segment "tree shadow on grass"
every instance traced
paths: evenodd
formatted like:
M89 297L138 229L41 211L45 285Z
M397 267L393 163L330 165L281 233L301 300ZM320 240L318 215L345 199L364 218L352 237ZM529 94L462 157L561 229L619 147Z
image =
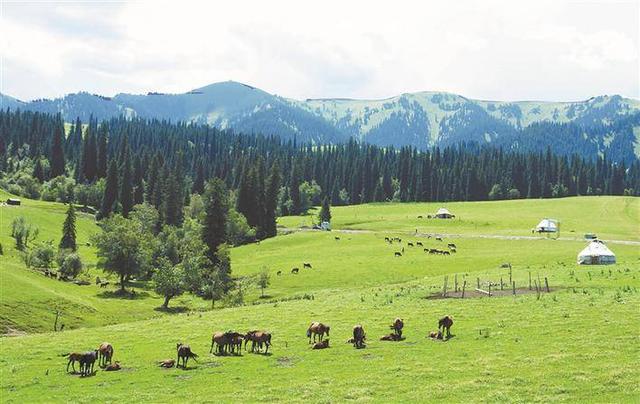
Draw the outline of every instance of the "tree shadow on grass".
M188 311L188 308L185 306L181 306L169 307L165 308L165 307L160 306L153 309L156 310L154 311L170 314L176 314L183 313Z
M150 297L150 294L147 292L131 291L127 290L123 291L119 289L114 291L105 291L97 294L97 297L105 299L118 299L137 300L144 299Z
M269 299L273 297L270 295L263 295L265 296L260 296L259 299Z

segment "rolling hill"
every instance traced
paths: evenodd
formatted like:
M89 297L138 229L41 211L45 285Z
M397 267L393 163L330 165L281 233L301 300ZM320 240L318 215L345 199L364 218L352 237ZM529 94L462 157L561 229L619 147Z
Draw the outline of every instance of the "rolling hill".
M180 94L149 93L145 95L119 94L111 98L80 92L52 100L43 99L25 102L0 94L1 108L24 109L49 113L61 113L68 122L78 117L85 122L92 116L105 120L115 116L138 117L204 123L245 133L275 134L284 138L320 144L341 142L352 138L382 146L411 146L423 148L469 142L498 145L507 148L534 150L545 150L548 144L558 154L578 153L587 156L605 155L617 161L629 161L640 157L640 101L616 96L600 96L577 102L510 102L475 100L458 95L440 92L424 92L405 94L381 100L323 99L294 100L271 94L251 86L231 81L212 84Z

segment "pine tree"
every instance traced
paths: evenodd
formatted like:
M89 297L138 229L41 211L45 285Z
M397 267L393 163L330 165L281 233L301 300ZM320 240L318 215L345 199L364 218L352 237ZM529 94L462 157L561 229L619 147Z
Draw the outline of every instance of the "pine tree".
M51 154L50 161L51 165L50 169L51 179L61 175L65 175L65 161L63 144L64 140L64 127L60 117L60 122L57 122L54 129L53 139L53 143L51 149Z
M276 227L276 219L278 199L280 188L281 178L280 165L277 159L271 167L269 176L267 180L265 192L265 199L264 204L265 208L263 224L263 229L264 237L272 237L277 234Z
M227 189L223 181L218 178L214 178L207 182L204 195L205 213L205 217L202 232L202 239L207 247L207 257L215 264L219 264L219 259L217 253L219 247L227 240L227 231L228 209L229 211Z
M195 178L192 187L192 193L201 194L204 192L205 179L204 176L204 169L203 165L201 161L199 161L197 165Z
M99 128L97 150L97 165L96 172L97 178L105 178L107 174L108 158L107 142L108 136L108 123L102 123Z
M302 210L302 204L301 197L299 189L301 183L300 170L299 166L297 162L294 162L292 168L290 182L289 186L289 190L291 202L291 210L290 214L295 215L300 214Z
M92 182L96 179L97 169L97 153L96 140L94 135L91 129L92 125L89 125L86 131L84 138L83 144L82 167L82 172L83 176L86 181Z
M325 196L323 200L321 209L319 215L319 219L320 223L325 222L330 222L331 220L331 216L329 198Z
M240 182L237 194L237 199L236 208L240 213L244 215L247 220L247 223L252 227L257 227L261 213L258 208L257 201L259 197L258 192L255 168L251 167L249 169L245 169Z
M45 170L42 164L42 160L41 158L37 158L34 166L33 175L39 182L43 182L46 178L46 175Z
M76 216L75 209L72 203L70 203L66 213L66 217L63 225L62 232L63 234L59 244L59 249L68 249L73 251L77 251L76 238Z
M119 188L118 183L118 171L117 162L113 159L112 159L109 166L105 187L105 189L100 212L100 218L108 217L111 213L118 198L118 192Z
M134 205L141 204L144 202L144 187L143 176L144 176L142 167L141 158L137 157L134 164L134 178L133 182L134 188Z
M182 205L180 202L180 198L178 188L179 186L177 182L176 175L172 173L166 178L164 190L164 195L162 199L162 211L163 209L162 219L167 225L178 226L182 223L182 217L181 213L182 209Z
M120 191L119 200L122 207L122 215L126 218L133 207L133 177L131 161L128 146L122 158L123 159L121 171L122 172L120 182Z

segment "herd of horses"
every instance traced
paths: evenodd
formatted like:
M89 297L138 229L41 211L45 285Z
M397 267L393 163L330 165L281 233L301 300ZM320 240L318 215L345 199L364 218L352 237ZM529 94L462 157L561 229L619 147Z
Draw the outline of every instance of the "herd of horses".
M241 354L242 348L246 351L248 343L251 342L251 352L267 354L270 346L272 337L271 333L265 331L251 330L244 334L233 331L219 332L214 332L211 341L210 353L215 353L216 355ZM94 374L94 368L95 362L106 371L113 371L121 369L119 362L112 363L114 351L113 345L105 341L97 349L86 352L75 352L64 354L68 360L66 371L71 367L74 374L76 373L75 365L77 361L80 365L80 376L88 376ZM329 348L329 338L330 326L319 322L312 322L308 328L306 334L312 350ZM176 349L177 359L165 359L158 362L159 366L164 368L181 367L186 370L188 361L192 359L197 362L198 355L192 351L190 346L182 343L176 343ZM428 336L434 339L447 339L451 337L450 329L453 324L452 316L445 316L438 321L438 332L431 332ZM393 331L379 339L383 341L400 341L404 340L403 334L404 322L401 318L396 318L389 327ZM366 334L363 325L359 324L353 327L353 337L346 341L352 344L357 349L365 348Z
M412 241L406 242L406 246L410 248L418 247L422 247L425 253L441 255L450 255L457 252L457 246L453 243L447 243L447 249L431 248L424 248L423 242L419 241L412 242ZM402 244L402 239L399 237L385 237L384 239L387 244L393 245L394 243L398 243ZM400 251L395 251L394 254L395 257L402 257L405 252L405 248L403 245ZM436 236L434 240L442 242L443 241L442 237ZM426 237L429 239L433 236L429 235Z

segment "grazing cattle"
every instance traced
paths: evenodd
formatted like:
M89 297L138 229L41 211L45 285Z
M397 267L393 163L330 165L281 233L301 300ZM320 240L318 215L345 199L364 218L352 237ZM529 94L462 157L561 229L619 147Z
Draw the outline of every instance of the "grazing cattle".
M98 358L99 362L99 366L106 366L107 362L111 363L114 351L113 347L110 343L106 342L103 342L98 348L99 356Z
M308 329L306 334L309 339L309 343L311 344L311 340L313 335L313 342L317 341L316 340L316 336L318 336L319 341L323 341L325 332L327 336L329 336L330 326L324 324L319 322L312 322Z
M453 249L457 248L455 244L453 243L448 243L448 248Z
M418 246L423 247L423 243L421 242L416 242L416 246Z
M303 263L303 268L307 268L311 269L312 267L311 263L305 263L307 262Z
M254 352L257 344L258 352L261 352L263 344L265 345L265 354L267 353L269 348L271 345L271 334L267 332L254 330L255 331L249 331L244 337L245 344L244 346L246 351L247 342L251 341L252 343L251 352Z
M402 335L402 331L404 324L402 319L398 318L396 318L393 323L390 327L394 332L397 336L401 337Z
M159 364L160 367L168 368L172 368L175 364L175 360L173 359L166 359L159 362Z
M277 272L277 276L278 276L282 275L282 271L280 270L278 271Z
M292 268L291 273L294 274L298 274L299 270L299 268L295 267L297 268Z
M364 348L365 344L364 343L366 337L365 332L362 326L363 325L357 325L353 327L353 343L355 348Z
M412 242L409 242L408 241L407 246L411 247L414 247L414 244Z
M403 338L400 336L394 333L390 334L388 334L380 338L381 341L401 341Z
M402 253L400 252L395 252L394 255L396 257L401 257L402 255Z
M312 347L312 349L324 349L329 348L329 339L325 339L325 340L318 342L314 343Z
M196 358L199 356L193 352L192 352L189 345L185 345L181 343L177 343L176 346L177 352L177 356L176 367L180 367L181 359L182 361L182 365L183 369L186 369L188 360L192 358L197 362Z
M447 339L451 337L450 329L453 324L453 320L451 316L446 316L442 318L441 318L438 323L438 330L442 330L443 334L446 329L446 337Z
M444 240L440 237L436 237L435 240L438 241L442 241Z
M76 373L75 367L75 363L76 361L80 361L83 355L83 353L73 352L74 353L69 353L64 356L68 356L68 363L66 369L67 373L68 371L69 365L71 365L74 374L75 373Z
M98 357L98 350L93 350L95 351L90 351L83 354L79 360L80 364L80 370L81 376L86 376L90 375L94 373L94 364Z
M114 361L116 362L105 367L104 371L116 371L121 370L121 367L118 361Z

